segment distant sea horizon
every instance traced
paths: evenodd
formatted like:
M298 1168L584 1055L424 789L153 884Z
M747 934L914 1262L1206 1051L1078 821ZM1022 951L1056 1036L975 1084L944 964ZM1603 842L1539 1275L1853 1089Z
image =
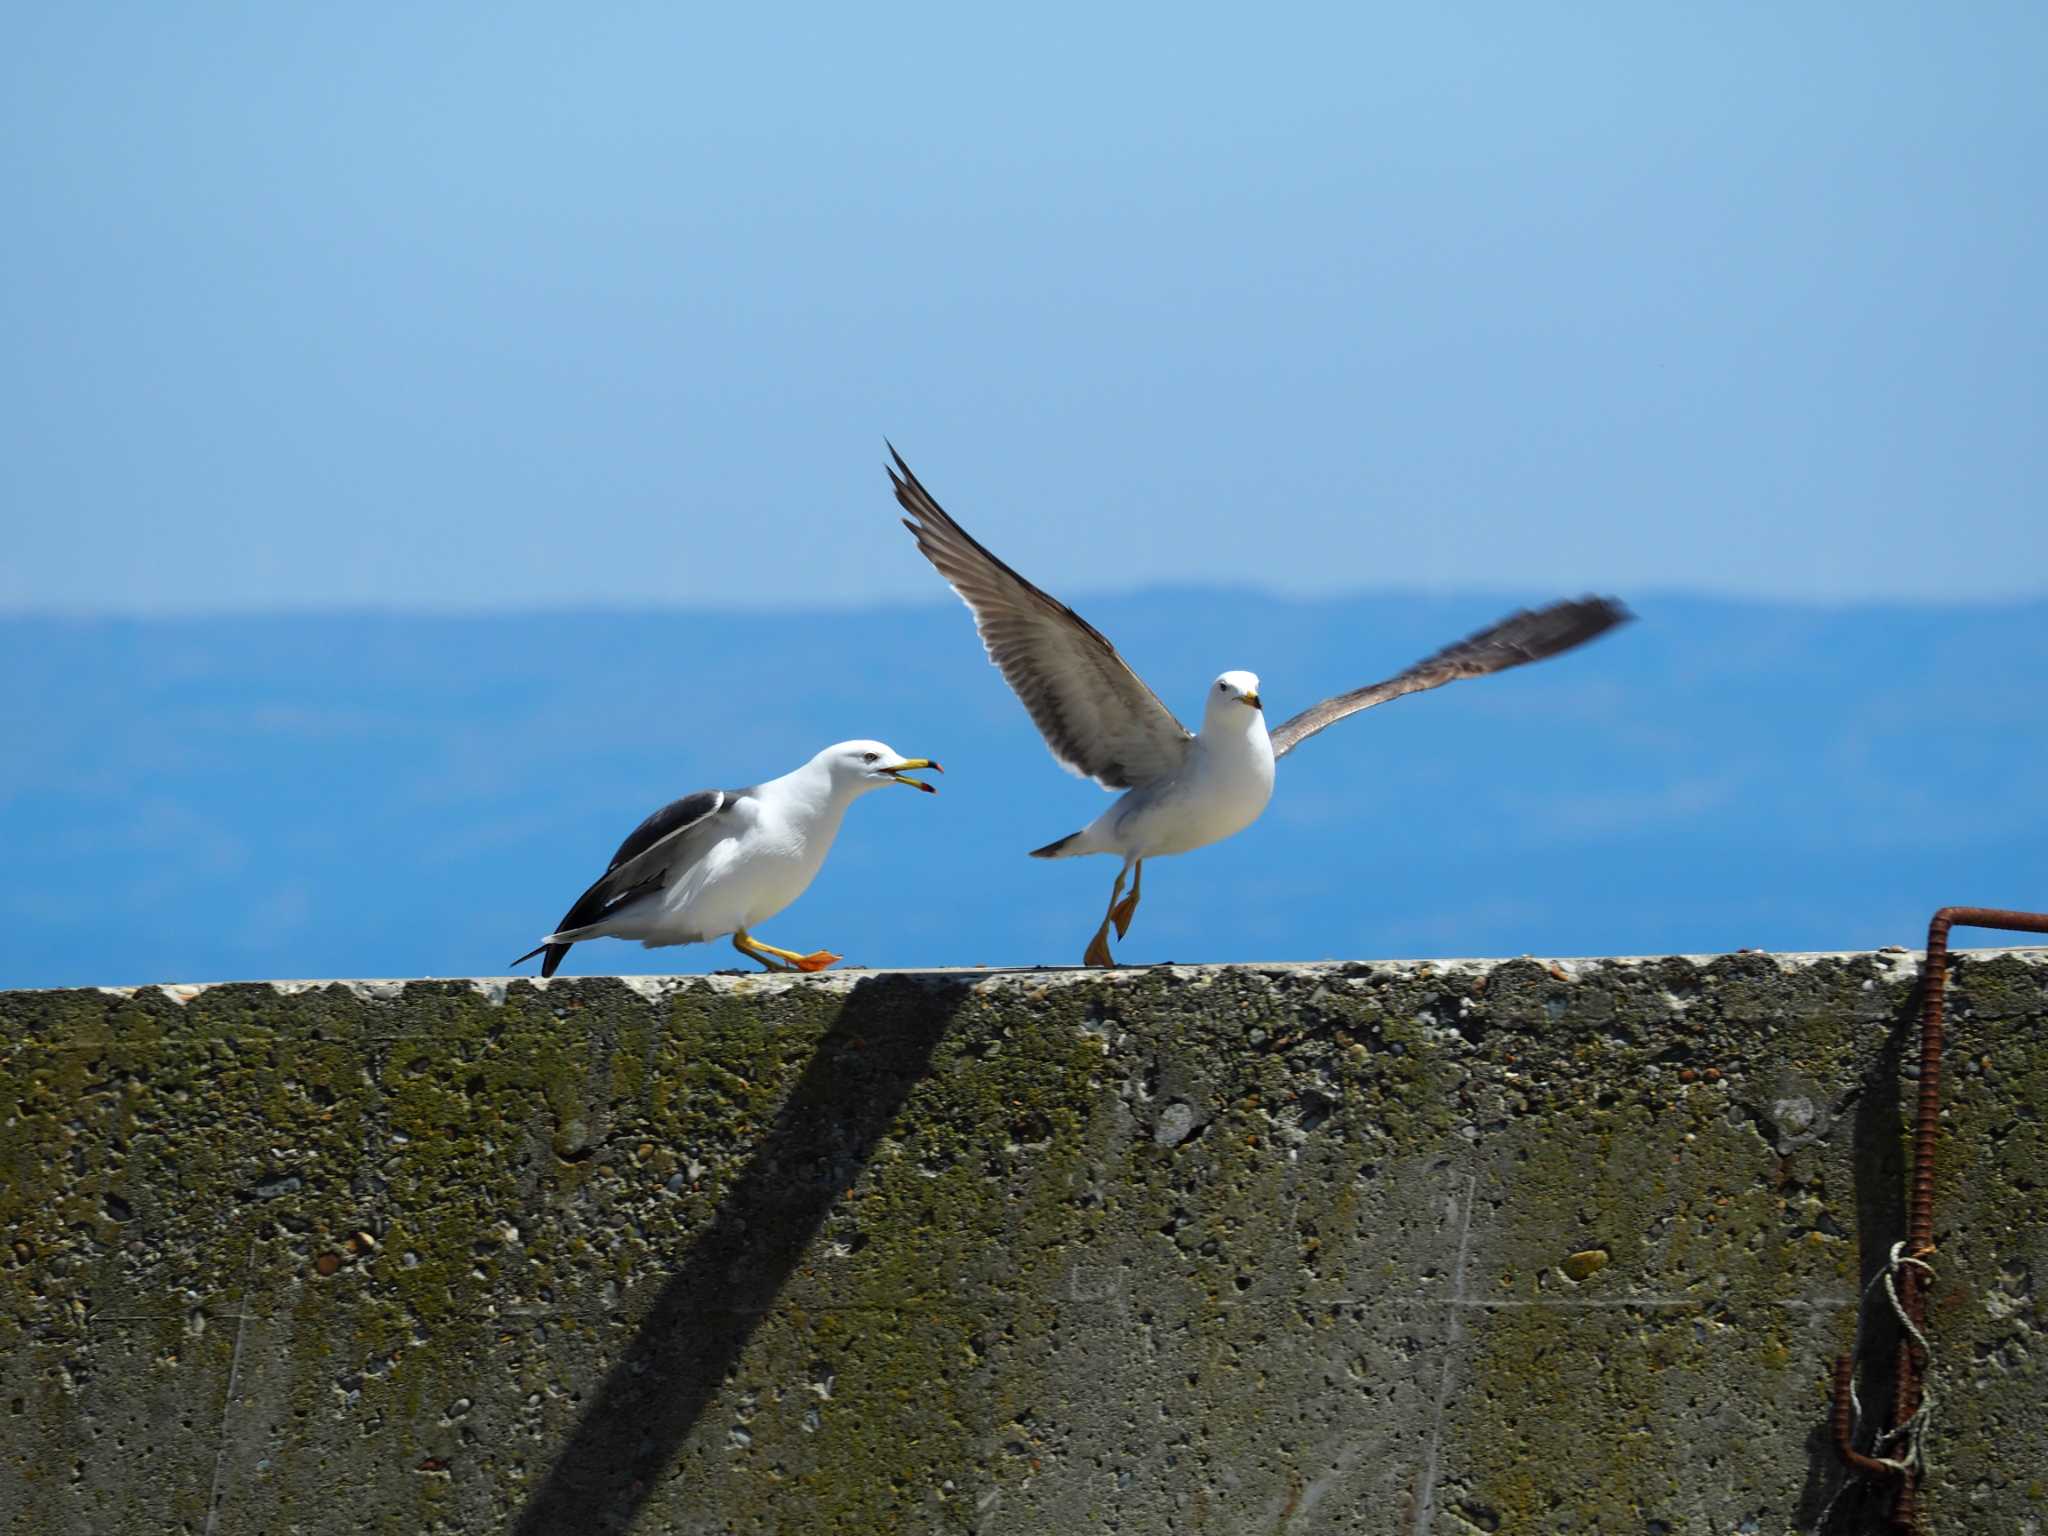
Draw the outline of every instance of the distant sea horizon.
M921 595L778 603L764 600L601 603L587 599L508 604L481 597L474 602L369 604L304 601L275 605L66 606L0 601L0 622L189 622L347 618L486 619L645 617L687 615L749 618L863 616L958 606L956 600L926 592ZM1364 585L1327 592L1293 592L1256 583L1172 582L1111 589L1075 588L1058 594L1073 605L1160 601L1184 597L1309 606L1387 601L1494 601L1510 607L1580 594L1513 584L1462 584L1454 586ZM2048 592L2004 592L1935 598L1910 594L1831 596L1730 592L1678 585L1632 588L1620 594L1625 602L1697 604L1731 608L1788 609L1827 613L1850 611L1948 612L2048 608Z
M875 965L1073 964L1107 899L1112 861L1031 862L1023 852L1083 824L1105 798L1057 767L981 650L964 607L938 594L850 607L256 610L206 614L0 612L0 905L9 933L0 986L107 985L284 977L496 974L549 928L639 817L676 794L784 772L830 741L867 734L948 764L939 797L879 794L856 806L817 884L761 936ZM1945 901L2048 908L2048 808L2039 792L2048 728L2048 600L1810 602L1632 591L1638 622L1559 660L1398 702L1339 725L1289 758L1263 820L1226 844L1148 866L1145 903L1119 956L1132 962L1850 949L1918 943L1928 912ZM1367 590L1339 597L1280 598L1248 587L1173 586L1071 599L1184 719L1218 670L1258 670L1272 717L1377 677L1549 592ZM577 947L564 969L642 974L727 969L738 959L725 945L649 950L612 941Z

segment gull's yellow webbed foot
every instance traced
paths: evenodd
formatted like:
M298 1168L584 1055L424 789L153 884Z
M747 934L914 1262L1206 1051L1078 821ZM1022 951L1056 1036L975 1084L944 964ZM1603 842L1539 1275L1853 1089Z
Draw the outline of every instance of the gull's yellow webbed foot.
M1114 901L1110 911L1110 920L1114 922L1118 939L1125 937L1140 900L1142 880L1142 861L1138 861L1134 866L1132 887L1129 895L1120 901Z
M824 950L820 950L804 955L759 941L742 931L734 935L734 946L772 970L812 973L820 971L841 960L843 956Z

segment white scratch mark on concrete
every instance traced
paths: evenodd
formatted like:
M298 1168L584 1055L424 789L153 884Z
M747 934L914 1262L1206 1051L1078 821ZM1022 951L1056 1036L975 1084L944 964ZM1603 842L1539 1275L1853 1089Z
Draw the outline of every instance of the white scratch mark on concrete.
M239 1370L250 1317L247 1311L248 1296L256 1257L255 1247L252 1243L246 1265L240 1311L241 1321L238 1327L221 1417L220 1431L209 1499L208 1515L204 1529L205 1536L215 1536L218 1526L222 1495L222 1485L228 1441L228 1425L238 1385Z
M1463 1338L1464 1289L1467 1269L1471 1221L1476 1201L1476 1174L1468 1175L1454 1274L1442 1369L1432 1418L1431 1437L1415 1506L1416 1515L1413 1527L1414 1536L1427 1536L1433 1522L1436 1485L1439 1476L1442 1432L1457 1349Z

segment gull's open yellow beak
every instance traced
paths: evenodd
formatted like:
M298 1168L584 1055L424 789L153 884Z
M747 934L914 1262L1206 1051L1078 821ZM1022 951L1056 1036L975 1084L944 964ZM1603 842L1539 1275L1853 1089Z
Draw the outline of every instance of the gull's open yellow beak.
M1255 710L1263 709L1260 697L1257 693L1247 693L1239 696L1239 701Z
M908 759L887 770L887 775L895 781L928 793L936 793L936 787L932 784L904 776L907 770L928 768L936 772L943 773L943 767L934 759Z

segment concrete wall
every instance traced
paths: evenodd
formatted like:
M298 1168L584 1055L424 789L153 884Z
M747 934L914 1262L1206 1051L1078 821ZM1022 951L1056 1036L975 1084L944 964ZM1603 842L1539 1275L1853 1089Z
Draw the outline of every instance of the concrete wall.
M872 1532L1772 1532L1812 1525L1840 1481L1823 1435L1828 1361L1855 1336L1858 1291L1903 1225L1902 1050L1911 1039L1911 955L1710 959L696 979L374 983L0 994L0 1531L45 1533ZM1970 956L1958 965L1934 1326L1940 1400L1929 1501L1939 1530L2024 1532L2048 1522L2048 1420L2037 1365L2048 1285L2048 952ZM1868 1528L1853 1493L1832 1525Z

